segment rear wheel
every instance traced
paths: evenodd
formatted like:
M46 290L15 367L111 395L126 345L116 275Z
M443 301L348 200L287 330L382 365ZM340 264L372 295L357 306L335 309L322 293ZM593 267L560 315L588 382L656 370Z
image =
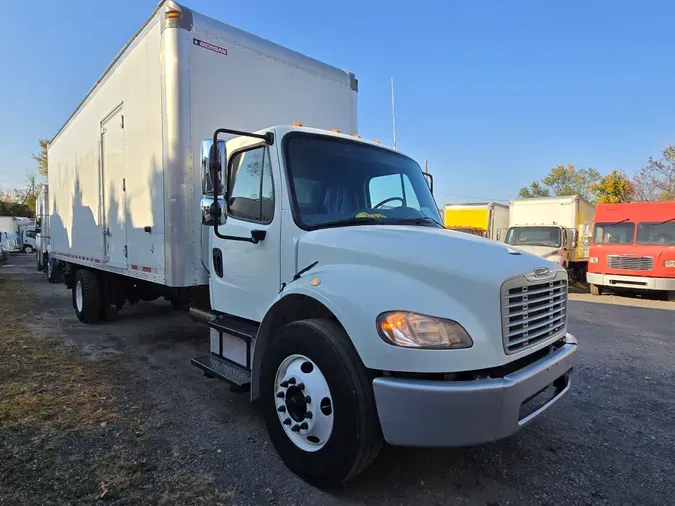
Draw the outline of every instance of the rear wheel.
M61 279L61 262L52 258L48 258L47 263L47 271L48 281L51 283L58 283Z
M79 320L85 323L91 323L96 321L100 318L101 312L101 308L98 277L91 271L85 269L81 269L77 271L75 278L75 284L72 289L73 305Z
M27 246L24 246L23 250L25 253L32 254L34 251L33 247L29 245L25 245Z
M603 287L599 285L591 284L590 285L590 291L592 295L596 296L601 295L603 291Z
M283 327L266 349L261 369L261 398L266 426L272 442L285 464L304 479L318 486L331 486L344 482L364 470L378 455L383 443L376 411L371 379L352 346L346 333L336 324L327 320L311 319L291 323Z

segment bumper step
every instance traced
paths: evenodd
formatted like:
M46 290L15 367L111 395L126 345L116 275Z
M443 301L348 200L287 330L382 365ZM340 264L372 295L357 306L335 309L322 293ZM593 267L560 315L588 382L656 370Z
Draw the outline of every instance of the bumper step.
M203 370L206 377L214 377L220 379L229 383L238 390L243 391L250 390L251 374L248 370L227 361L212 354L191 359L191 363L195 366Z

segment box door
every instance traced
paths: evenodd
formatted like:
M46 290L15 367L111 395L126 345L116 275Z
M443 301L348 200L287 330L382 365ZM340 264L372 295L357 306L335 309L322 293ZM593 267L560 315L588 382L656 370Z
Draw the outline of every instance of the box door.
M102 215L105 255L105 262L111 266L127 268L127 257L125 179L125 163L124 122L123 109L120 107L103 121L101 136L101 175L103 211Z

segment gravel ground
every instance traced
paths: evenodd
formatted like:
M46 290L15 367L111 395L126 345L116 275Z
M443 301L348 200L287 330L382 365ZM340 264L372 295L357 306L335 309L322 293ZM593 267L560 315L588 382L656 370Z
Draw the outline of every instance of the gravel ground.
M608 304L588 303L581 294L570 297L569 330L580 339L579 361L570 394L529 427L509 439L472 448L434 450L386 448L372 467L337 491L319 491L300 480L284 467L268 441L260 414L243 395L231 393L225 383L206 379L188 360L207 351L207 331L166 303L146 303L124 308L117 321L93 326L80 325L74 314L69 293L63 285L49 285L43 275L35 271L33 256L16 256L0 269L0 315L5 326L0 344L8 372L0 369L0 504L298 504L480 504L484 505L573 504L669 504L675 483L675 312L655 308L666 303L639 300L650 307L612 304L613 296L599 298ZM51 387L67 405L36 419L36 410L19 411L17 399L43 399ZM2 298L3 289L17 292ZM16 393L17 386L34 390Z

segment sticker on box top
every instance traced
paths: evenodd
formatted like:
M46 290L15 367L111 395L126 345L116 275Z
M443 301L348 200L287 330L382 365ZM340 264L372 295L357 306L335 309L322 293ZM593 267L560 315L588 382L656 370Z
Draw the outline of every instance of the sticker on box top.
M193 40L193 44L198 46L218 53L224 55L228 55L227 49L209 43L195 38Z

